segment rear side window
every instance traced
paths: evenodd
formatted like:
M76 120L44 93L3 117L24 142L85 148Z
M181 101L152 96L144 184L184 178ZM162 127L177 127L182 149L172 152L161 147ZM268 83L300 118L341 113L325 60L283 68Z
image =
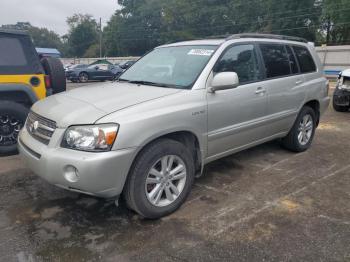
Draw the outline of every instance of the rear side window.
M308 49L304 47L298 46L294 46L293 48L298 60L301 72L304 73L315 72L316 70L316 66L314 61Z
M291 69L293 74L295 74L299 73L299 70L298 65L296 61L296 59L290 46L286 46L287 53L289 60Z
M260 46L265 65L266 75L267 78L271 78L287 76L291 74L291 71L289 59L284 45L272 44L261 44Z
M1 38L0 41L0 66L24 66L27 64L27 60L23 49L20 40L15 38Z

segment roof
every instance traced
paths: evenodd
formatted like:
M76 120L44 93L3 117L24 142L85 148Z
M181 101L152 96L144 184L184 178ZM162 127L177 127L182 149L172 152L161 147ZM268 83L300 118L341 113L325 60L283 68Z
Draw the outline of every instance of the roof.
M22 30L8 29L4 29L0 28L0 34L7 34L22 35L29 35L27 31Z
M181 46L196 45L216 45L216 46L220 45L225 42L225 39L204 39L200 40L196 40L186 41L169 44L164 45L160 46L159 47L159 48L162 47Z
M99 59L94 62L89 65L101 64L105 64L112 65L112 63L105 59Z
M345 69L347 70L342 71L342 76L349 77L350 77L350 69Z
M227 41L234 40L242 41L253 40L265 40L273 42L280 42L285 41L292 42L304 45L308 44L307 40L302 38L298 37L279 35L268 34L250 33L245 33L243 34L239 34L219 36L215 36L218 38L209 37L206 39L186 41L169 44L163 45L157 48L166 47L178 46L195 45L220 45Z
M60 55L60 53L57 49L53 48L36 48L36 51L40 54L53 54Z

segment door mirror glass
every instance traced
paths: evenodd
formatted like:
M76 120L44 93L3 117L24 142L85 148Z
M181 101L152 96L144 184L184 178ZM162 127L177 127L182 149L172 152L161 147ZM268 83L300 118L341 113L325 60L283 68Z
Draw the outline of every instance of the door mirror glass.
M237 73L233 72L220 72L222 73L217 73L214 77L210 89L209 87L209 92L210 92L214 93L215 91L231 89L237 87L239 84L239 79Z

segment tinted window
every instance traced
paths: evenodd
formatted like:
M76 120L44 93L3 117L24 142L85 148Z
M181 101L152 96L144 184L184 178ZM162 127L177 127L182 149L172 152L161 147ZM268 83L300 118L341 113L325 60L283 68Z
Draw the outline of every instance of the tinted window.
M266 73L267 78L270 78L286 76L291 74L291 71L288 56L285 48L283 45L267 44L261 44L260 46L265 65Z
M316 71L316 66L314 61L310 53L307 48L303 47L295 46L293 48L298 60L301 71L303 73L313 72Z
M291 48L292 47L286 46L288 58L289 58L290 66L293 74L295 74L299 73L299 70L298 65L296 61L296 59Z
M242 84L259 80L260 78L260 72L257 58L254 45L247 44L245 45L240 45L234 46L227 50L223 56L216 65L214 69L214 73L225 72L236 72L239 78L240 83Z
M8 38L4 37L6 38L0 38L0 66L23 66L27 65L27 60L21 44L19 39L13 38Z

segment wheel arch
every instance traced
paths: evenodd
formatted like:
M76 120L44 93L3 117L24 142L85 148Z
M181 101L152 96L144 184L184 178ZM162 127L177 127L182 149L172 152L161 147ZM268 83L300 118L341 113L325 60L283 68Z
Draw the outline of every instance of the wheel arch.
M311 107L314 111L316 115L316 123L317 127L319 125L320 117L320 102L317 100L311 100L307 102L302 106L307 106Z
M38 99L36 95L29 85L21 84L1 84L0 87L0 100L6 100L16 102L25 105L29 107L35 103Z
M182 130L180 131L176 131L170 132L153 137L146 141L141 145L136 153L131 166L133 165L138 157L143 151L146 147L160 139L165 138L166 138L177 141L183 144L187 147L190 148L194 161L195 164L196 174L201 174L202 173L203 165L204 165L202 155L202 150L201 146L200 141L197 135L191 131L186 130Z

